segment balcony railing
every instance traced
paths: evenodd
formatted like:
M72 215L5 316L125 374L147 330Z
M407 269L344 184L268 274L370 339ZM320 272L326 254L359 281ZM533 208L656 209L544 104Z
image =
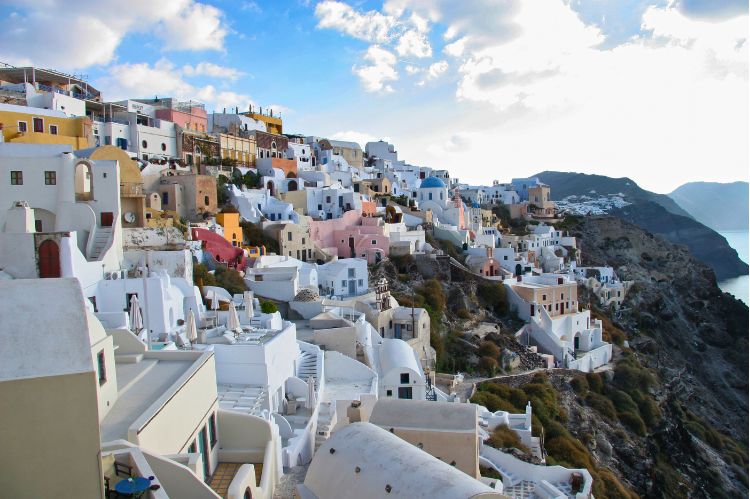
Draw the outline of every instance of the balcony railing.
M129 196L139 196L144 195L144 189L142 184L132 183L120 183L120 193L122 197L124 195Z

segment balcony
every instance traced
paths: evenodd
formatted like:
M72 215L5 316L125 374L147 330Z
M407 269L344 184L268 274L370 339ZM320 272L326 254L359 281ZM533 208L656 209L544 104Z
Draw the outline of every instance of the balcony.
M120 183L120 197L141 197L145 196L144 191L143 184L137 183Z

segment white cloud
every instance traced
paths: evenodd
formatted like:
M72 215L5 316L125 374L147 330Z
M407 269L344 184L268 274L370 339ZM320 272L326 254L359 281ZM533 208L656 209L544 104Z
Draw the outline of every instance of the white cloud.
M207 84L203 86L196 86L184 80L185 70L178 67L166 59L161 59L152 65L145 63L128 63L111 66L108 71L108 75L98 80L97 85L108 100L119 100L131 98L165 97L169 96L181 100L195 100L206 103L210 109L221 110L226 109L231 110L238 106L240 110L247 110L251 104L257 108L257 104L249 95L225 90L218 90L214 84ZM282 105L274 105L272 109L281 113ZM191 66L188 72L195 72L195 68Z
M358 76L365 91L370 92L379 92L388 93L393 92L393 88L388 82L398 80L399 77L395 67L397 60L394 54L377 45L369 46L363 58L368 64L364 65L355 65L352 69L353 73Z
M415 29L404 32L404 34L399 37L399 40L395 48L398 54L403 57L413 56L419 58L432 57L432 48L426 36Z
M709 178L724 181L747 177L748 151L748 80L747 15L721 21L691 20L674 7L648 8L643 17L644 34L610 49L601 49L602 32L582 22L566 1L542 0L524 3L509 19L520 28L516 36L477 48L467 44L461 52L457 98L477 111L455 124L469 132L472 144L494 144L493 164L509 165L517 175L531 174L544 169L562 169L617 176L630 175L647 188L666 193L685 181ZM451 138L451 131L427 128L401 148L405 155L411 147L430 160L458 169L468 163L483 165L484 148L476 147L457 153L443 147ZM493 177L492 167L477 167L461 176L478 182Z
M396 21L394 17L385 15L375 10L362 13L356 11L350 6L342 2L331 0L325 0L317 4L314 15L318 18L318 28L327 28L334 29L358 39L375 43L383 43L389 40L391 31Z
M218 78L224 78L233 82L245 74L238 69L222 66L212 63L203 61L193 66L189 65L182 66L182 71L185 76L206 76Z
M414 75L419 73L423 71L423 69L415 66L413 65L406 65L404 69L409 75Z
M429 66L425 71L425 77L416 84L420 86L424 86L428 81L433 80L439 78L443 74L449 69L449 65L447 61L443 60L434 63Z
M369 133L351 130L341 131L332 134L329 138L334 140L349 141L358 143L363 149L368 142L375 142L381 139ZM387 142L389 138L381 138Z
M93 0L47 0L41 3L19 3L13 6L18 10L0 22L0 30L3 34L3 41L0 45L0 60L17 64L32 64L64 70L82 69L95 65L111 63L115 58L117 49L126 35L133 34L150 39L160 39L166 50L222 50L227 31L223 24L223 14L218 8L192 0L115 0L108 2Z

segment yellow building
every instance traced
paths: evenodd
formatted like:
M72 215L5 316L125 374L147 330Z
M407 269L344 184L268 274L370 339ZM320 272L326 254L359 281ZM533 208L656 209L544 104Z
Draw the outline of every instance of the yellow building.
M91 120L87 117L67 117L62 111L58 111L7 104L0 104L0 123L2 127L3 138L5 142L38 144L62 144L69 145L75 150L88 148L94 145L92 126Z
M240 217L240 213L218 213L216 216L216 222L224 228L224 238L234 246L241 246L243 239L242 230L239 223Z
M220 133L219 137L222 159L228 159L236 161L236 166L249 167L255 164L256 152L256 141L254 135L244 137L232 134Z
M267 132L269 133L281 135L282 133L282 120L280 116L273 116L273 110L269 111L269 114L263 114L261 107L259 112L254 112L251 107L249 112L243 113L242 114L250 118L264 122L266 124Z
M146 202L142 177L138 163L129 156L127 152L113 145L105 145L89 151L87 155L91 160L107 160L118 161L120 177L120 192L121 210L123 217L121 223L123 228L146 227Z

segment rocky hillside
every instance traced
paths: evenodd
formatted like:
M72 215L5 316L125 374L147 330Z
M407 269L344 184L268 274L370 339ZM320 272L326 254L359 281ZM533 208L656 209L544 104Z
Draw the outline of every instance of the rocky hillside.
M638 365L650 369L655 379L650 391L658 401L661 415L640 437L631 430L619 438L616 431L607 431L608 423L590 410L577 409L570 395L567 403L574 416L578 432L603 431L611 437L612 457L602 455L639 494L651 497L747 497L748 391L748 307L719 290L714 273L687 251L616 217L585 219L573 230L579 238L584 264L610 264L622 279L637 281L612 326L623 330L627 338Z
M536 176L551 187L552 198L559 199L571 195L591 194L592 191L602 195L623 193L625 200L633 204L610 213L633 223L650 232L662 235L672 242L687 246L694 256L712 268L720 281L748 273L748 265L740 260L735 250L729 246L725 239L713 230L694 219L673 200L669 196L658 194L642 189L630 178L610 178L604 176L562 172L542 172Z

